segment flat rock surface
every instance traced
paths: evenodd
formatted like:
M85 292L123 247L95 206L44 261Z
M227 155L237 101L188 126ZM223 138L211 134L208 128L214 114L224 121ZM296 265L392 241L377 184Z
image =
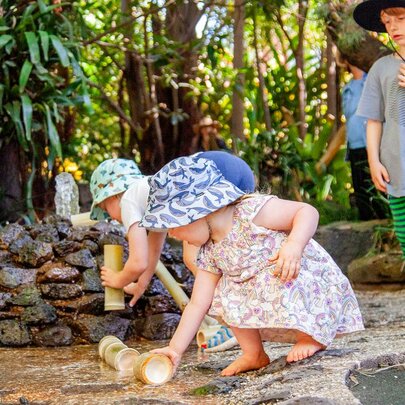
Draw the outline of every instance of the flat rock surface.
M392 292L362 291L357 293L367 330L337 339L327 350L297 364L286 364L284 356L288 353L290 345L265 343L266 350L273 361L271 365L261 370L242 374L236 379L220 378L218 370L241 354L237 348L226 352L207 354L199 353L194 345L190 347L174 379L162 386L146 386L135 380L133 376L112 369L99 359L96 344L92 345L52 348L24 348L20 349L0 348L0 404L130 404L276 404L333 404L352 405L361 403L346 386L350 370L370 360L384 355L393 361L403 359L405 354L405 290ZM142 352L161 346L164 342L132 341L126 343ZM212 391L196 388L215 386ZM397 386L393 385L387 389L396 390ZM405 404L405 390L402 397ZM202 395L196 397L193 392ZM380 403L386 403L383 397Z

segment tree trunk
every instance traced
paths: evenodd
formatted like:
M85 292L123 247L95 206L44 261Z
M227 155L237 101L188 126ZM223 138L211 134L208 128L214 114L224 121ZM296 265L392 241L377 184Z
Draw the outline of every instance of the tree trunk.
M23 195L23 189L22 180L20 174L21 170L20 163L20 145L14 137L8 142L4 142L0 150L0 221L9 220L7 221L14 222L19 218L19 213L26 211Z
M333 41L334 41L342 55L348 62L366 72L368 72L374 62L382 56L392 53L392 50L386 47L383 43L356 24L352 18L352 1L347 2L328 2L329 12L326 18L327 29Z
M240 71L243 67L244 43L243 33L244 29L245 9L244 0L235 0L234 21L234 51L233 66L236 72L238 71L233 92L232 103L231 132L233 136L242 140L245 140L243 123L244 111L244 74Z
M298 21L298 43L296 51L296 66L298 81L298 97L299 119L299 134L301 139L305 138L307 132L306 117L305 111L307 95L306 90L306 85L304 75L304 41L305 31L304 33L307 11L308 13L308 2L305 0L299 0Z

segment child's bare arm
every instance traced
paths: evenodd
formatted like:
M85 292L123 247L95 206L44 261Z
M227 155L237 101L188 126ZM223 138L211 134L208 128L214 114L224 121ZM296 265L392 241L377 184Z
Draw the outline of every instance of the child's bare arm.
M101 273L102 285L105 286L115 288L121 288L138 279L148 268L148 244L147 231L143 228L138 227L138 223L135 223L130 227L127 235L129 248L129 256L127 262L126 262L122 271L118 273L114 272L110 269L102 266Z
M276 263L275 274L280 276L281 281L289 281L297 277L299 273L302 255L305 247L314 234L317 228L319 217L317 210L309 204L275 198L267 202L254 219L254 224L278 231L284 231L288 233L287 239L283 245L274 257L270 258L270 262Z
M175 333L168 346L161 349L154 350L151 352L164 354L170 357L176 369L179 364L182 356L185 351L196 334L201 323L211 304L216 286L221 276L202 270L197 272L192 294L190 301L184 311Z
M387 191L386 187L386 183L389 183L390 181L389 175L385 167L380 160L380 147L382 132L382 121L371 120L369 119L367 123L367 150L368 158L370 169L371 177L374 184L377 189L383 192Z

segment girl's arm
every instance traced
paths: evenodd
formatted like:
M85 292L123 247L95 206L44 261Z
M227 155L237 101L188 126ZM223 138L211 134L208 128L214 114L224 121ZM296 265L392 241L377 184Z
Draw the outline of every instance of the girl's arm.
M382 121L373 120L369 119L367 123L367 151L370 170L372 180L376 188L381 191L386 193L386 183L389 183L390 181L389 175L386 169L382 164L380 160L380 147L382 132Z
M191 244L186 241L183 241L183 260L188 269L191 271L194 276L196 276L198 270L197 261L198 253L200 248Z
M148 268L148 258L149 254L148 249L148 238L146 229L138 227L138 221L129 228L127 235L129 248L129 256L127 261L124 266L123 270L119 273L115 272L108 268L104 267L101 268L101 273L102 285L105 286L115 288L121 288L138 279Z
M287 239L275 256L270 259L270 262L276 263L275 275L280 277L283 282L289 281L297 277L299 272L302 255L305 247L314 234L317 228L319 217L318 211L310 205L305 203L286 200L276 198L272 198L263 207L252 221L257 225L265 227L272 230L280 231L284 231L288 233Z
M202 270L197 272L192 294L190 301L184 311L175 333L168 346L161 349L152 350L153 353L161 353L167 355L172 361L176 369L179 364L182 356L196 334L206 313L207 313L213 299L215 288L221 276Z
M138 278L136 283L132 283L125 288L125 292L133 296L129 303L129 306L134 306L137 301L143 294L147 288L155 272L156 268L163 246L166 236L167 232L149 232L148 237L148 251L149 255L147 268Z

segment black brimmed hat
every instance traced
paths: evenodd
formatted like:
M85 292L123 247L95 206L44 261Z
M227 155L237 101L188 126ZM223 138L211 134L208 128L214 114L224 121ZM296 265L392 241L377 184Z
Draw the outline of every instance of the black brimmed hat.
M367 30L378 32L386 32L385 26L382 22L380 16L381 11L388 8L405 8L405 0L366 0L356 6L353 13L353 17L356 22L362 27Z

